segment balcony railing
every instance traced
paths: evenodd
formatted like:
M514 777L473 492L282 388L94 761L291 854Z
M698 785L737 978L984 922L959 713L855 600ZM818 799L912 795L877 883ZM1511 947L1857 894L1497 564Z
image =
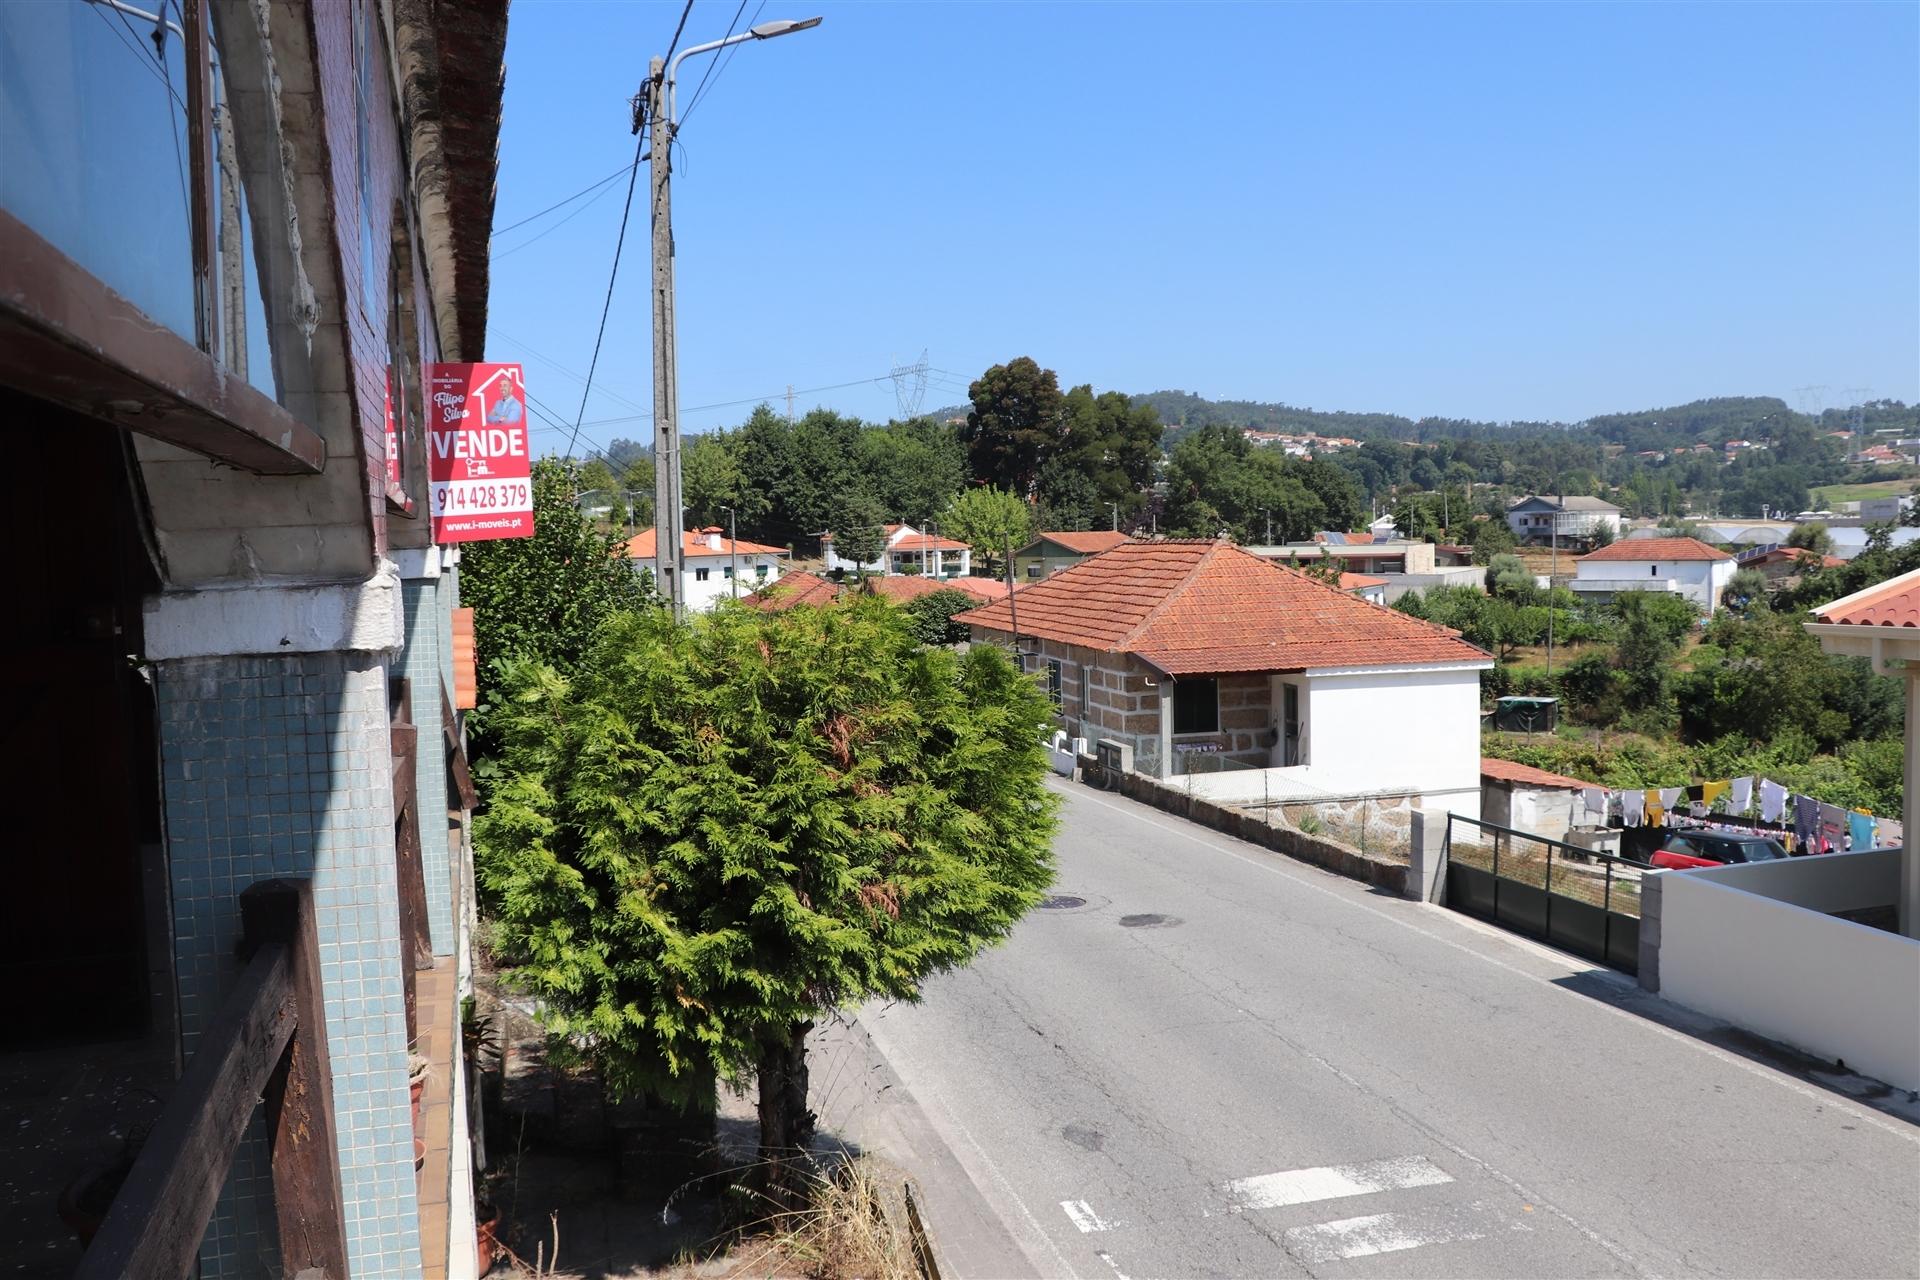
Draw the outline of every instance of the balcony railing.
M270 880L253 884L241 894L246 968L199 1044L75 1273L77 1280L189 1276L216 1202L256 1108L264 1110L284 1271L289 1275L343 1277L348 1274L331 1079L310 881Z

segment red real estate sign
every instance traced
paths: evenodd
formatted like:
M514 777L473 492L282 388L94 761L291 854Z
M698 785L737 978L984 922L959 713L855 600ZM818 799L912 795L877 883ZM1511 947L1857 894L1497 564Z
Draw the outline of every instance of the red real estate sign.
M429 479L433 537L438 544L532 536L534 532L531 458L522 367L518 364L430 364L427 369Z

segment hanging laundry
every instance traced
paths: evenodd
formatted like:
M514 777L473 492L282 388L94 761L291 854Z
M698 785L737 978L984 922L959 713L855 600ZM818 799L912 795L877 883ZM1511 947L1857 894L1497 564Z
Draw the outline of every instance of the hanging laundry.
M1875 848L1876 822L1872 815L1856 811L1848 815L1848 821L1851 851L1861 851Z
M1620 792L1623 824L1629 827L1637 827L1643 825L1645 793L1637 790Z
M1846 811L1835 805L1821 803L1819 807L1820 821L1819 837L1822 852L1831 852L1840 850L1846 833Z
M1687 800L1691 803L1705 803L1706 799L1704 782L1690 785L1684 789Z
M1645 809L1645 823L1649 826L1663 826L1665 819L1665 809L1661 802L1661 791L1655 787L1642 792Z
M1752 806L1753 780L1751 776L1732 779L1728 805L1728 812L1736 814L1745 814Z
M1589 824L1604 824L1607 809L1605 792L1599 788L1584 788L1582 792L1583 805Z
M1793 799L1793 824L1795 837L1800 846L1811 852L1818 852L1817 838L1820 824L1819 802L1811 797L1796 795Z
M1683 788L1664 788L1659 791L1660 806L1665 816L1665 825L1672 825L1672 820L1684 793Z
M1787 807L1788 793L1784 787L1767 779L1760 780L1761 810L1762 821L1772 823L1780 821Z
M1717 800L1728 792L1731 784L1724 781L1716 781L1702 784L1703 801L1707 809L1711 810Z

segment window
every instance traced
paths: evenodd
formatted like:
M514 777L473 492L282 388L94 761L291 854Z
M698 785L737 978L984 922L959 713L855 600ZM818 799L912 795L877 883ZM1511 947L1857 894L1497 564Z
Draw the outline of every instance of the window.
M1058 709L1062 704L1063 674L1061 661L1049 659L1048 663L1047 680L1047 688L1049 700Z
M764 563L755 566L755 574L756 580L764 581L768 575L769 567Z
M1089 716L1090 700L1090 679L1089 668L1084 662L1078 665L1078 710L1084 731L1086 722Z
M1658 575L1657 564L1650 565L1650 576L1657 577Z
M1026 572L1026 576L1031 579L1039 579L1042 575L1044 566L1044 562L1038 561L1028 563Z
M722 570L724 577L730 579L734 577L734 570L732 566L728 566Z
M703 582L709 580L711 570L708 568L696 568L694 571L695 580Z
M1174 718L1173 733L1178 734L1214 733L1219 729L1218 700L1218 682L1214 678L1179 680L1174 685Z

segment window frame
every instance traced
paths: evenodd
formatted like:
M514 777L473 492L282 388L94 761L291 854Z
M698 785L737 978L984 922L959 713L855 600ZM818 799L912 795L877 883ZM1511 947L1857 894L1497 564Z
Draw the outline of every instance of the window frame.
M1173 681L1172 733L1176 736L1216 734L1220 731L1219 698L1219 681L1216 676ZM1208 691L1204 704L1195 704L1203 688ZM1183 706L1183 691L1189 691ZM1204 709L1209 713L1203 716L1196 714ZM1195 727L1202 721L1210 722L1199 727Z

